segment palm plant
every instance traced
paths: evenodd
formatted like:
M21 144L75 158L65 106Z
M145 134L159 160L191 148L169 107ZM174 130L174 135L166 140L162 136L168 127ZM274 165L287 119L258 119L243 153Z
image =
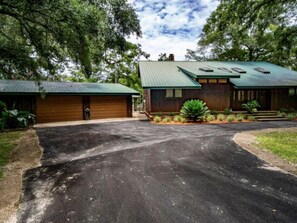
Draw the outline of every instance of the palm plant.
M261 107L258 101L256 100L253 100L249 101L247 103L243 103L242 106L242 108L247 110L247 113L251 114L252 112L256 112L257 110L257 108Z
M195 123L198 119L200 121L202 120L204 115L208 114L210 112L204 101L200 100L196 100L192 99L185 102L184 103L180 111L180 113L182 116L194 121Z

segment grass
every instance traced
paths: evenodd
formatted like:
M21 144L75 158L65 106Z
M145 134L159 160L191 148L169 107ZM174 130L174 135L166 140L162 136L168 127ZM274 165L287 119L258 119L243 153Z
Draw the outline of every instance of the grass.
M295 164L297 164L297 132L291 131L285 131L281 132L276 132L264 133L260 134L257 136L257 140L260 144L260 146L268 150L269 150L280 157L291 162Z
M21 136L21 132L7 132L5 133L0 133L0 173L0 178L2 178L4 173L3 174L3 169L6 164L8 163L10 156L11 152L16 145L16 140L18 140Z

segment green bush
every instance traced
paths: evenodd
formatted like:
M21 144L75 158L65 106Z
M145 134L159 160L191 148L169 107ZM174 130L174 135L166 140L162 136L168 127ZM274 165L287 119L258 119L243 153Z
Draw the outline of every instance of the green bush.
M168 116L174 116L174 114L175 113L172 112L168 113Z
M215 121L215 116L211 115L207 115L206 117L206 121L209 122L213 121L214 119Z
M212 115L218 115L220 113L216 110L211 110L210 113Z
M159 112L158 111L157 116L160 116L160 118L163 114L163 112Z
M187 119L183 117L181 117L181 123L187 123Z
M249 122L250 121L255 121L256 119L254 116L250 115L248 117Z
M162 120L163 119L159 116L155 116L154 118L154 122L157 123L161 122Z
M163 118L162 122L165 123L171 122L171 117L167 116L164 118Z
M285 116L290 120L294 120L293 119L297 118L297 113L290 113Z
M226 120L226 116L222 114L219 114L217 117L217 118L219 121L223 121Z
M181 122L182 117L177 115L178 116L174 116L173 121L176 122Z
M225 114L223 115L230 115L232 113L232 109L228 108L225 108L223 113Z
M35 115L32 114L26 111L18 111L17 109L13 109L9 110L4 102L0 102L1 115L0 118L0 130L2 130L6 128L24 128L30 125L35 123Z
M243 114L240 114L236 115L236 120L240 122L242 122L244 118L244 115Z
M233 115L228 115L226 119L228 122L231 122L235 120L235 116Z
M196 100L192 99L185 102L184 103L180 111L181 115L186 118L193 120L195 123L198 119L200 121L203 117L205 115L209 113L209 110L207 106L206 107L206 103L200 100Z
M252 112L256 112L257 110L257 108L261 107L258 101L256 100L253 100L249 101L247 103L243 103L242 106L242 108L247 110L247 113L251 114Z

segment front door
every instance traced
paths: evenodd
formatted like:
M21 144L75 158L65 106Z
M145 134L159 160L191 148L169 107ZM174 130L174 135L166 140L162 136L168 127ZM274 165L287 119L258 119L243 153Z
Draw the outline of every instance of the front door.
M261 90L257 91L259 92L258 100L261 106L259 109L260 110L271 110L271 90Z

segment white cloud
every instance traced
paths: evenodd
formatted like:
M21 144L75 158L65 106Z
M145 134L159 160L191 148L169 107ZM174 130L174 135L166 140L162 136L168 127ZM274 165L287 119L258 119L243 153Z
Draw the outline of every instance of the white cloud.
M131 38L130 40L141 44L144 51L151 54L150 60L157 60L159 53L175 53L175 60L185 60L186 48L195 49L198 37L208 17L213 10L215 10L219 3L219 0L199 0L201 1L190 0L128 0L135 7L140 20L140 24L142 28L143 38L139 39Z

